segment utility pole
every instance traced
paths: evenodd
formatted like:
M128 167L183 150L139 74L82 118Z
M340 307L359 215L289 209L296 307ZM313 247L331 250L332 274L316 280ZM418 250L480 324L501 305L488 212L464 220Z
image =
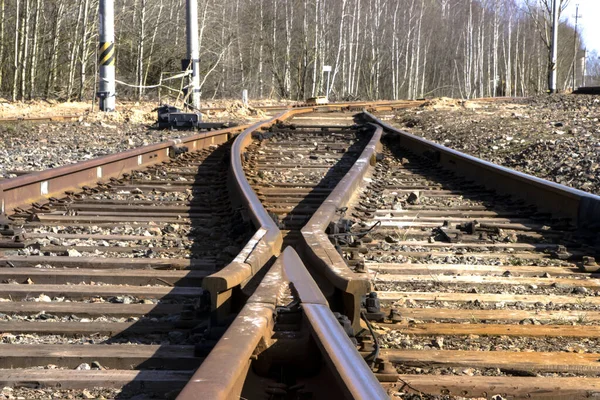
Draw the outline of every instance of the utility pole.
M576 88L577 62L578 48L577 44L578 34L578 21L581 16L580 16L578 11L579 9L579 4L576 4L575 24L574 39L574 51L573 66L573 70L572 83L573 81L572 89L575 90Z
M116 97L115 78L115 55L114 32L114 0L100 0L99 7L99 55L98 59L100 80L97 95L99 99L99 107L101 111L107 112L111 112L115 110Z
M188 96L191 100L190 105L197 110L200 108L200 91L199 50L198 23L198 4L197 0L186 0L187 12L187 55L188 59L183 64L185 71L191 66L191 73L189 85L187 90Z
M556 93L557 83L557 46L558 38L559 16L559 4L560 0L553 0L553 7L552 14L553 20L552 33L553 35L551 53L551 66L549 88L550 93Z

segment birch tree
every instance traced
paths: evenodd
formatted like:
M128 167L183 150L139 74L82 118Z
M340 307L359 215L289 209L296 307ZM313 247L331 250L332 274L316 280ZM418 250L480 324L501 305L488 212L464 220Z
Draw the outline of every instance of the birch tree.
M19 43L20 31L19 18L20 4L20 0L15 0L15 26L14 49L13 77L12 92L12 101L16 101L17 97L18 69L19 67Z
M550 0L310 0L202 0L199 4L201 79L203 93L208 97L239 98L241 89L248 88L252 97L284 98L302 101L309 96L328 94L331 99L395 99L428 96L463 96L530 95L544 91L548 70L550 38ZM96 45L98 0L0 0L0 95L14 100L38 96L63 100L92 100L95 95L89 82L96 73L94 64L90 61ZM186 54L185 31L185 0L117 0L116 29L117 78L135 87L157 84L163 72L177 73ZM559 51L559 87L568 87L567 76L577 50L570 39ZM119 86L120 97L154 99L157 91ZM324 91L323 65L332 65L330 93ZM562 20L559 35L573 38L574 29ZM560 0L562 11L568 1Z
M4 60L5 46L5 42L4 44L5 39L4 35L5 29L5 0L0 0L0 60ZM0 89L1 91L3 80L3 76L4 64L0 62Z

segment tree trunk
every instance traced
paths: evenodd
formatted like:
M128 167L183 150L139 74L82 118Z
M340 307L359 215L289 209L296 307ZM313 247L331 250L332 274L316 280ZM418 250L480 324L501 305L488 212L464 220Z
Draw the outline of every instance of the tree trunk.
M67 89L67 101L71 101L71 97L74 86L75 73L76 55L78 51L79 47L79 41L75 40L70 42L71 48L69 54L69 69ZM83 11L83 2L80 2L78 9L78 16L75 28L75 33L79 32L80 28L80 24L81 18Z
M242 24L240 17L239 9L240 5L240 0L236 0L236 8L235 13L236 11L237 27L237 39L238 37L237 44L238 56L240 76L241 78L240 82L243 90L246 85L246 80L244 64L244 59L242 51L242 37L240 29L240 25Z
M138 44L138 49L137 54L138 60L136 72L137 76L138 90L138 101L142 98L144 91L142 87L143 86L144 56L144 46L145 32L146 12L146 8L147 0L141 0L140 17L140 27L138 37L139 37Z
M81 36L82 37L81 42L80 65L80 84L78 96L78 100L81 101L83 100L83 95L85 86L86 76L86 72L88 53L88 25L90 0L83 0L84 3L83 8L83 16Z
M161 22L162 13L164 6L164 0L160 0L159 4L159 8L152 36L150 48L147 61L146 62L146 70L143 81L143 85L146 86L147 82L148 75L152 64L152 57L154 53L155 44L159 26Z
M13 76L12 95L12 102L16 101L17 97L18 78L19 58L19 47L20 31L19 20L20 0L15 0L16 11L15 14L15 29L14 52Z
M498 66L499 62L498 58L499 36L498 4L498 0L495 0L494 11L493 34L493 75L492 79L493 81L493 89L492 96L496 97L498 88L498 79L499 75Z
M39 26L40 11L41 5L41 0L36 0L36 10L35 12L34 23L33 40L31 56L30 69L30 77L29 100L34 96L35 90L36 71L37 65L38 42Z
M259 98L262 99L264 95L264 85L263 68L264 60L263 62L264 44L265 39L264 34L264 0L259 0L260 4L260 18L259 25L260 23L259 38L259 53L258 68L259 90Z
M339 36L338 34L339 39L334 70L330 85L329 91L334 88L337 75L340 68L340 58L343 47L343 37L345 16L347 0L341 0L342 7L340 15L341 21L340 19ZM326 93L327 97L329 97L329 93Z
M51 50L50 67L48 73L46 88L46 97L50 96L51 92L54 88L56 82L58 66L57 66L59 43L61 29L64 12L64 4L62 0L59 0L54 21L54 25L52 45Z
M5 20L5 0L0 0L0 92L2 91L3 75L3 69L4 65L2 62L4 59L5 44L4 42Z
M294 17L293 8L294 7L290 7L290 0L285 0L285 21L286 43L285 56L284 83L285 97L289 99L291 92L291 55L292 33L292 26Z
M418 25L416 43L417 50L416 51L416 61L414 75L414 86L413 91L412 98L418 98L419 77L420 61L421 47L422 25L424 10L425 5L424 0L422 0L421 3Z
M29 32L30 28L29 24L31 11L30 0L25 0L25 8L23 13L22 26L24 26L24 31L22 35L21 49L22 53L21 60L22 60L21 67L21 81L20 95L21 99L24 99L26 95L26 79L27 63L29 51Z
M272 29L272 46L271 53L272 57L271 62L272 67L271 80L271 92L275 91L275 81L277 66L277 57L276 53L277 45L277 8L278 0L273 0L273 6ZM282 97L283 97L283 93L280 93Z

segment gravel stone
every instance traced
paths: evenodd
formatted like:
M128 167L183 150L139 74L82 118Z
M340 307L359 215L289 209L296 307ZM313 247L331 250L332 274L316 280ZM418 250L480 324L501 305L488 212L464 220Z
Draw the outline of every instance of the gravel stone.
M457 103L458 107L437 107L430 104L418 109L405 109L397 112L393 124L408 131L462 152L545 179L600 195L600 127L598 123L598 112L600 108L600 96L558 95L541 95L536 97L486 103Z

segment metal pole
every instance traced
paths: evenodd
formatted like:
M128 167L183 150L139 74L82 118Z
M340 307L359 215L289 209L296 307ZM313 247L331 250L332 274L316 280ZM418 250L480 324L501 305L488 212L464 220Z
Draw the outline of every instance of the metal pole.
M549 89L550 93L556 93L557 83L557 48L558 36L559 14L559 0L553 0L553 22L552 31L553 37L552 41L551 58L551 64L550 85Z
M329 101L330 83L330 76L331 72L329 69L328 73L327 82L327 88L326 99L328 103Z
M192 73L190 79L190 84L187 92L190 93L191 105L196 109L200 109L200 86L199 55L198 21L198 5L197 0L186 0L187 10L187 56L191 63Z
M115 110L116 97L115 78L115 55L114 32L114 0L100 0L99 7L99 40L98 59L100 80L97 95L99 99L99 107L101 111L107 112L111 112Z

